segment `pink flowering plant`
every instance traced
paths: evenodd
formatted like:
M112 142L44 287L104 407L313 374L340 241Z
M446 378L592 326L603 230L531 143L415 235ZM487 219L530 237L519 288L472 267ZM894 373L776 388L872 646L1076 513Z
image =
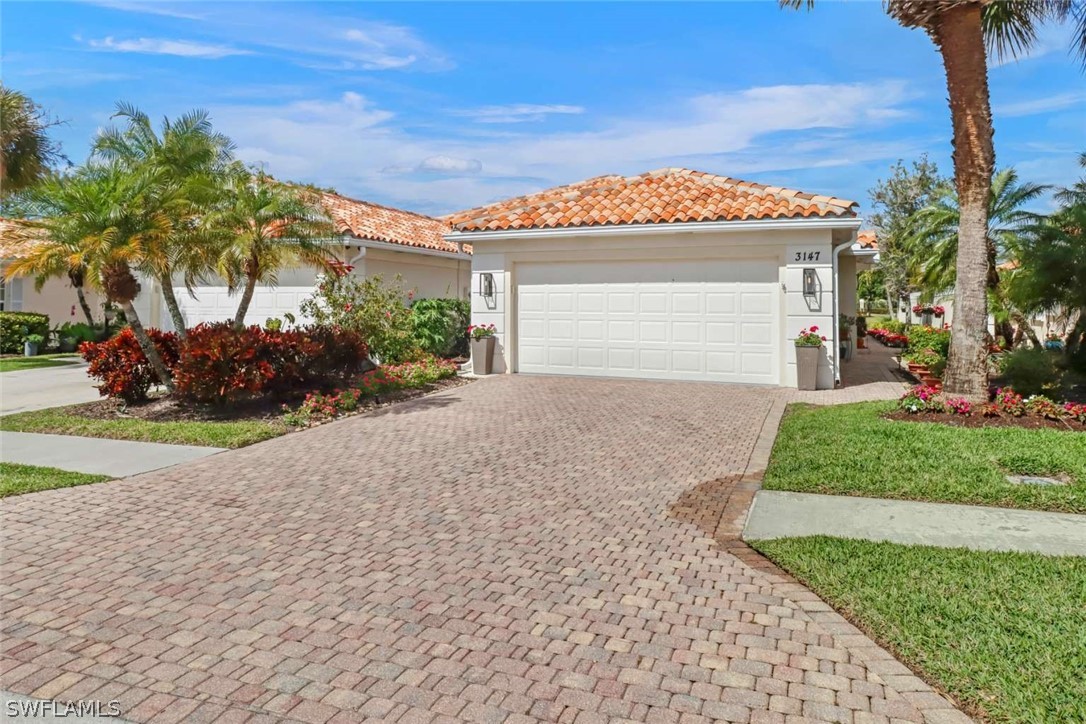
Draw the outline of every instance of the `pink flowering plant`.
M937 389L933 387L924 385L917 385L906 392L899 400L899 408L907 412L914 414L925 412L943 412L945 407Z
M1027 408L1022 396L1018 394L1010 387L1005 387L997 390L994 402L1000 411L1013 417L1020 417L1026 414Z
M795 347L820 347L828 339L823 335L819 335L819 326L812 326L808 329L806 328L802 330L795 340Z
M473 339L483 339L495 336L496 332L496 328L494 324L485 324L481 325L472 325L468 327L468 334Z
M959 398L949 398L944 402L945 410L949 413L964 416L971 416L973 407L967 399L958 397Z

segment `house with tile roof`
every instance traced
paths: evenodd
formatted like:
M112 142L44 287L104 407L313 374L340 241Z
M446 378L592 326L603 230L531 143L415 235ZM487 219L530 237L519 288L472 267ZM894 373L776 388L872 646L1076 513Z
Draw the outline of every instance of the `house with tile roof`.
M797 384L794 338L805 328L817 327L827 338L818 373L819 388L832 388L840 378L840 344L851 330L838 333L839 313L856 314L856 270L870 264L877 250L863 245L857 236L861 224L855 202L681 168L665 168L634 176L603 176L455 213L443 218L451 227L446 240L473 246L472 311L474 324L495 324L498 339L496 369L506 372L700 380L793 386Z
M336 227L337 237L326 242L329 254L352 268L351 273L361 277L379 275L387 281L402 275L404 288L413 290L417 298L446 297L466 297L470 285L471 246L444 239L449 227L446 221L325 192L321 200ZM85 321L67 280L53 279L37 291L32 280L15 278L4 283L3 309L47 312L54 326L67 321ZM247 323L262 324L268 319L290 313L300 319L300 303L315 292L317 270L302 267L281 272L277 285L258 285L247 315ZM179 304L187 325L231 319L237 307L237 298L222 280L209 280L195 287L190 295L179 280L175 287ZM135 303L146 325L169 330L173 325L164 305L158 281L141 277L142 293ZM21 233L19 222L7 221L0 225L0 259L12 259L35 242ZM100 312L104 300L90 288L86 293L92 308Z

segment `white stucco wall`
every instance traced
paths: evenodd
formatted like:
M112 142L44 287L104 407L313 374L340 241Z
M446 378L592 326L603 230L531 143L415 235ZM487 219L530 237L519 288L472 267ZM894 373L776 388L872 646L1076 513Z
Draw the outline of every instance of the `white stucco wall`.
M543 238L497 239L473 238L471 296L473 324L494 324L497 331L497 345L494 363L495 373L516 371L516 270L519 263L538 262L730 259L770 259L777 264L779 293L779 380L783 386L796 386L796 359L793 341L802 329L816 325L828 339L818 377L820 387L833 388L831 352L835 339L832 262L833 232L830 228L798 229L792 230L724 231L692 233L672 232L597 236L575 232ZM820 289L812 296L803 295L802 276L804 268L815 268ZM495 294L489 299L482 296L480 276L488 272L494 276Z

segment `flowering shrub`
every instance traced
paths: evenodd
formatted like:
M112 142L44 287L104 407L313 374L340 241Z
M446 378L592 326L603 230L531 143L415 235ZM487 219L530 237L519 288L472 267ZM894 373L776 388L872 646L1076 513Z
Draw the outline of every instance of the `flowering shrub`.
M979 407L979 411L982 416L988 418L996 418L1001 416L1000 408L994 403L985 403Z
M918 304L912 307L913 313L918 315L925 314L931 314L937 318L945 316L945 308L940 305Z
M972 411L972 404L967 400L963 398L948 398L944 404L946 411L953 414L967 416L971 415Z
M795 347L819 347L828 339L823 335L818 334L819 326L811 326L809 330L805 328L800 333L795 340Z
M1014 417L1022 417L1027 411L1025 403L1021 395L1017 394L1011 387L998 389L995 398L995 403L999 410Z
M1063 415L1063 409L1048 397L1041 395L1034 395L1025 400L1025 404L1028 411L1033 414L1049 419L1055 420L1060 419Z
M483 339L495 336L496 332L496 328L494 324L486 324L482 325L470 325L468 328L468 334L473 339Z
M296 427L303 427L313 423L334 418L357 409L362 398L373 397L395 390L417 388L443 378L455 376L457 367L451 361L437 358L429 358L421 361L381 367L363 374L358 380L355 387L345 390L337 390L331 394L310 393L295 411L284 405L283 410L285 424Z
M899 408L911 413L932 412L942 412L945 408L936 388L923 385L917 385L906 392L899 400Z
M396 363L420 358L421 354L413 332L411 309L404 303L413 300L414 291L404 289L401 276L397 275L391 283L385 284L380 276L361 278L349 273L349 267L345 267L333 274L324 276L319 281L314 296L303 301L300 307L302 313L321 326L341 328L357 332L373 354L384 363Z
M882 344L892 347L904 347L908 345L909 337L899 332L883 327L874 327L867 330L868 335L878 339Z
M910 328L907 340L908 349L912 353L918 353L931 352L945 359L948 355L951 336L949 330L936 328L928 326Z
M126 327L119 334L104 342L83 342L78 351L89 364L88 375L102 382L97 386L101 395L121 399L129 403L145 400L151 386L162 383L147 359L131 329ZM153 328L146 331L169 369L175 367L178 359L178 339L175 334L163 332Z

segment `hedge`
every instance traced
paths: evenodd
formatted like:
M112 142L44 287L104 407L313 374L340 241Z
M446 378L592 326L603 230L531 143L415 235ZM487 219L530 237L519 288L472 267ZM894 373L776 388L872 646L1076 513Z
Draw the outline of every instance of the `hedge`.
M0 353L13 354L21 352L23 348L24 337L31 334L37 334L47 339L50 332L48 315L31 312L22 312L0 311Z

